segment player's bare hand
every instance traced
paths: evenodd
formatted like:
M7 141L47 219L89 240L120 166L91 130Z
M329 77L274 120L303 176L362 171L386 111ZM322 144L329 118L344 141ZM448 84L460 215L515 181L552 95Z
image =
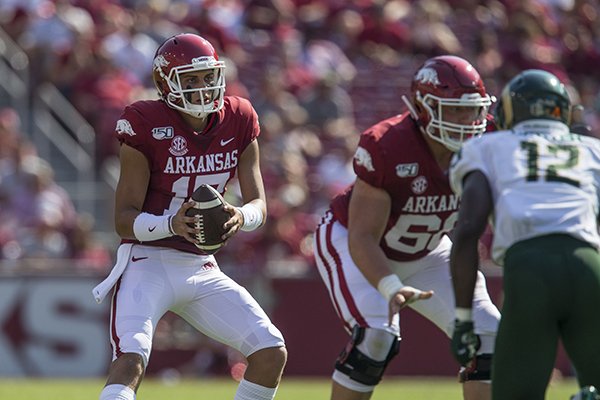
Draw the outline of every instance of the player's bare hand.
M171 221L171 226L175 235L178 235L195 244L198 244L197 236L200 232L200 228L194 227L198 217L190 216L186 216L186 211L195 206L195 201L189 200L183 204L177 212L173 217Z
M243 222L243 216L241 212L238 207L233 206L229 203L225 203L224 210L229 213L232 217L223 225L226 231L222 237L225 241L234 235L241 229Z
M394 316L404 307L417 301L422 300L428 299L432 297L434 293L432 290L427 291L423 291L410 286L404 286L403 288L390 298L389 307L389 318L388 323L391 325Z

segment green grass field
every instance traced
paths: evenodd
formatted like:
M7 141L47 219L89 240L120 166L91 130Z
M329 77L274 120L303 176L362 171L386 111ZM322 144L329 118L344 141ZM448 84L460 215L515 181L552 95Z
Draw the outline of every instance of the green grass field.
M0 399L55 400L74 400L97 399L103 384L103 380L66 380L0 379ZM149 379L144 381L138 393L137 400L209 400L233 399L237 383L230 379L216 379L186 380L168 383L158 380ZM372 400L391 400L395 399L418 400L462 400L460 387L453 379L439 378L387 378L377 389ZM329 396L329 382L324 379L305 379L289 378L284 380L278 391L277 400L327 400ZM566 379L552 384L547 393L546 400L568 400L570 395L576 392L577 386L574 380Z

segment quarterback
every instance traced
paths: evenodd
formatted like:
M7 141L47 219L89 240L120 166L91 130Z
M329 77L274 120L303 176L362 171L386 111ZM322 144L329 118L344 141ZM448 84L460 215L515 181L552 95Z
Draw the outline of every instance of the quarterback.
M224 95L225 87L224 67L212 45L203 38L194 34L179 34L168 39L157 49L153 65L153 77L160 99L136 102L125 108L116 126L116 136L120 143L120 176L115 198L115 224L122 241L118 251L117 263L108 278L94 289L99 302L114 285L110 322L110 336L113 352L107 383L100 396L101 400L134 399L150 357L153 335L158 321L169 310L179 315L201 332L240 351L247 358L248 366L235 395L234 400L273 400L286 360L284 338L249 292L220 271L215 256L204 253L197 245L200 231L194 224L196 217L186 216L186 211L196 203L189 196L202 184L211 185L222 194L228 182L237 174L244 203L243 207L225 206L231 217L224 225L223 241L228 240L240 230L250 231L259 228L266 218L265 194L259 164L259 126L256 113L248 100Z
M315 255L319 271L336 312L351 337L335 362L331 400L369 400L389 363L400 349L400 309L407 305L431 321L449 337L453 334L454 302L449 267L451 241L447 235L456 223L459 200L450 187L447 172L452 155L461 147L463 140L480 135L486 130L487 112L491 100L477 71L464 59L453 56L440 56L428 60L415 72L411 88L411 101L404 99L410 110L380 122L362 133L352 164L357 176L353 185L333 199L315 234ZM477 325L479 345L470 365L461 371L464 399L489 399L490 362L500 313L489 298L483 276L478 274L476 292L472 305Z
M527 70L514 77L504 88L496 110L496 122L501 130L465 144L453 161L451 169L451 184L462 197L451 257L451 268L455 290L457 319L452 348L457 359L464 365L473 354L475 337L479 322L472 318L471 306L477 268L477 242L490 217L494 227L492 255L496 262L504 266L504 301L492 369L492 398L496 400L543 400L555 361L557 346L560 338L575 368L580 385L600 387L600 238L598 231L600 188L600 140L570 132L571 102L566 89L556 76L543 70Z

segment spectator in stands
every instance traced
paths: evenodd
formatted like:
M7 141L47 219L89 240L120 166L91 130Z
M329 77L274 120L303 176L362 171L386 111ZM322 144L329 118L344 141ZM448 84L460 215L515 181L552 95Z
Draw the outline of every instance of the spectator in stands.
M152 71L151 67L155 49L159 44L150 36L144 32L139 30L135 16L132 12L123 13L122 24L117 26L117 30L102 38L98 50L119 70L128 71L136 76L138 82L148 85L151 83L150 76Z
M276 140L279 135L293 128L301 125L305 123L308 117L307 113L301 106L297 97L288 91L285 85L284 72L280 68L273 66L267 70L261 78L259 93L255 96L253 102L258 114L261 116L261 123L266 130L266 134L270 137L271 140Z
M242 97L250 100L250 94L245 84L239 79L237 66L233 60L226 57L222 57L226 65L225 75L226 83L227 81L228 92L230 95Z
M355 77L357 72L354 65L338 45L326 36L327 32L325 28L312 28L306 33L303 54L303 59L307 69L317 79L322 80L327 78L334 79L336 84L346 87Z
M280 59L279 67L282 73L283 83L285 90L296 96L303 91L313 86L316 78L315 74L306 61L306 56L304 50L305 40L303 32L293 28L281 29L275 33L276 37L281 42L278 48Z
M118 146L111 140L114 124L124 106L137 97L143 87L137 76L126 69L120 68L111 60L108 54L101 50L94 53L86 69L81 70L76 76L73 82L72 97L79 110L94 128L97 136L96 155L96 161L99 169L108 157L118 155Z
M75 225L77 216L74 206L67 192L54 181L54 172L51 166L43 159L33 156L23 158L20 173L19 185L13 187L13 191L10 201L11 214L17 218L18 222L15 238L21 249L21 258L68 258L70 254L70 248L69 237Z
M21 131L21 120L16 110L10 107L0 108L0 182L2 181L2 177L12 172L19 163L18 158L21 153L21 147L26 141L24 135Z
M411 16L406 18L410 23L412 35L411 46L412 51L418 53L432 56L439 54L461 54L463 51L463 46L447 23L446 20L451 12L451 9L445 1L437 0L427 0L417 3L411 10Z
M36 155L35 147L24 135L21 131L21 120L15 109L7 107L0 109L0 218L1 222L0 227L0 258L19 258L21 253L16 241L16 235L19 224L19 216L13 211L14 199L16 191L23 184L22 159L26 157Z
M403 53L408 50L411 42L411 32L408 25L398 17L397 13L391 12L396 6L402 6L402 2L395 1L389 2L378 1L371 3L364 16L364 27L362 31L358 36L358 40L370 47L364 49L366 55L377 48L372 46L385 46L385 48L390 49L397 53Z
M225 54L231 59L239 65L243 65L247 57L247 55L241 46L237 35L241 33L237 26L241 18L243 7L236 7L234 6L226 8L216 2L211 6L210 2L206 6L198 7L191 6L186 17L181 23L192 28L201 35L211 42L220 53ZM239 3L236 1L229 1L230 4Z
M286 0L250 0L245 3L244 25L252 30L263 30L271 32L275 32L282 25L289 21L294 19L293 15L295 11L295 7L292 1Z
M474 48L476 63L481 74L484 79L491 78L497 75L499 70L503 67L503 59L498 47L499 43L497 32L492 29L485 29L485 27L475 40L475 44ZM496 93L492 89L491 93Z
M53 1L45 0L38 3L35 12L22 36L18 38L20 43L25 49L31 60L30 64L32 69L32 84L36 86L47 81L52 81L60 66L62 59L72 51L78 35L90 35L94 26L92 18L86 10L72 5L69 0L59 0Z
M354 122L352 100L348 94L342 87L338 85L337 75L331 73L330 75L320 77L317 81L315 85L303 93L300 104L305 110L308 116L306 123L314 126L323 132L327 132L340 126L339 120L344 120L350 123Z
M156 43L161 43L168 38L180 32L182 23L175 18L164 18L171 12L171 8L175 8L182 5L182 3L178 3L163 1L153 1L149 2L139 2L135 10L135 15L137 30L151 37Z
M27 2L20 0L5 0L0 3L0 25L13 40L20 37L26 30L29 24L29 21L34 13L35 4L33 1Z
M360 54L359 40L358 39L364 28L364 23L361 15L357 10L351 9L343 9L331 16L331 20L328 26L329 29L327 37L339 47L350 60L355 60Z
M574 15L569 15L564 18L561 31L563 45L561 61L565 64L565 68L572 77L587 80L588 77L593 77L597 76L597 70L595 66L600 65L600 49L595 36L594 27L582 23L581 19ZM582 85L581 90L585 89L588 85Z
M543 10L529 8L524 4L509 17L504 40L500 43L502 55L507 62L503 68L503 72L507 76L515 76L520 70L531 69L542 69L553 73L563 80L568 77L562 62L561 53L562 49L557 38L547 35L545 31L546 27L540 18L546 14Z

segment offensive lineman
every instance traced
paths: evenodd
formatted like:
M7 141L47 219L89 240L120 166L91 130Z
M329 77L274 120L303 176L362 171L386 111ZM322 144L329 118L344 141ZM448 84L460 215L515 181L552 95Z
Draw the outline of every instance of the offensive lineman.
M471 306L477 268L477 241L491 216L494 227L492 258L504 267L504 300L502 317L498 332L492 371L492 399L497 400L543 400L555 361L557 346L560 338L575 368L580 386L600 386L600 264L598 224L600 191L600 140L569 132L571 102L564 86L552 73L539 70L527 70L514 77L504 88L496 110L496 124L503 130L466 143L455 157L451 167L451 184L462 197L451 256L451 268L455 290L457 321L451 349L461 364L469 362L476 340L472 329L478 330L479 321L472 321Z
M464 59L452 56L441 56L427 60L414 75L411 88L412 105L405 99L410 111L380 122L363 133L354 157L355 183L343 193L334 198L315 234L315 255L319 271L337 313L352 338L337 359L333 378L331 400L365 400L370 398L375 387L380 381L389 362L398 352L400 336L398 311L406 304L430 320L450 337L452 333L454 316L454 300L448 264L451 242L446 234L453 229L457 217L458 199L451 190L447 172L453 153L459 149L464 139L482 134L486 128L486 116L491 100L477 71ZM489 399L490 362L499 315L487 292L483 275L479 274L473 306L480 343L476 358L470 368L461 370L464 398L468 400Z
M107 382L100 396L101 400L132 400L142 380L150 355L154 330L161 317L170 309L201 332L238 350L247 357L248 366L235 394L234 400L273 400L287 356L282 335L258 304L246 290L220 271L216 259L196 248L198 230L187 225L196 219L184 215L195 203L189 199L194 190L203 183L212 185L221 193L237 171L244 206L240 207L225 206L232 218L223 225L230 230L223 236L227 240L241 229L247 231L259 228L266 218L265 194L259 164L259 126L256 114L248 100L225 95L224 66L210 42L194 34L180 34L167 39L157 50L153 65L153 77L161 100L139 101L127 107L117 123L116 135L121 144L120 154L121 172L116 192L115 219L117 233L122 237L116 265L110 276L93 291L99 302L115 284L111 309L110 332L113 354Z

